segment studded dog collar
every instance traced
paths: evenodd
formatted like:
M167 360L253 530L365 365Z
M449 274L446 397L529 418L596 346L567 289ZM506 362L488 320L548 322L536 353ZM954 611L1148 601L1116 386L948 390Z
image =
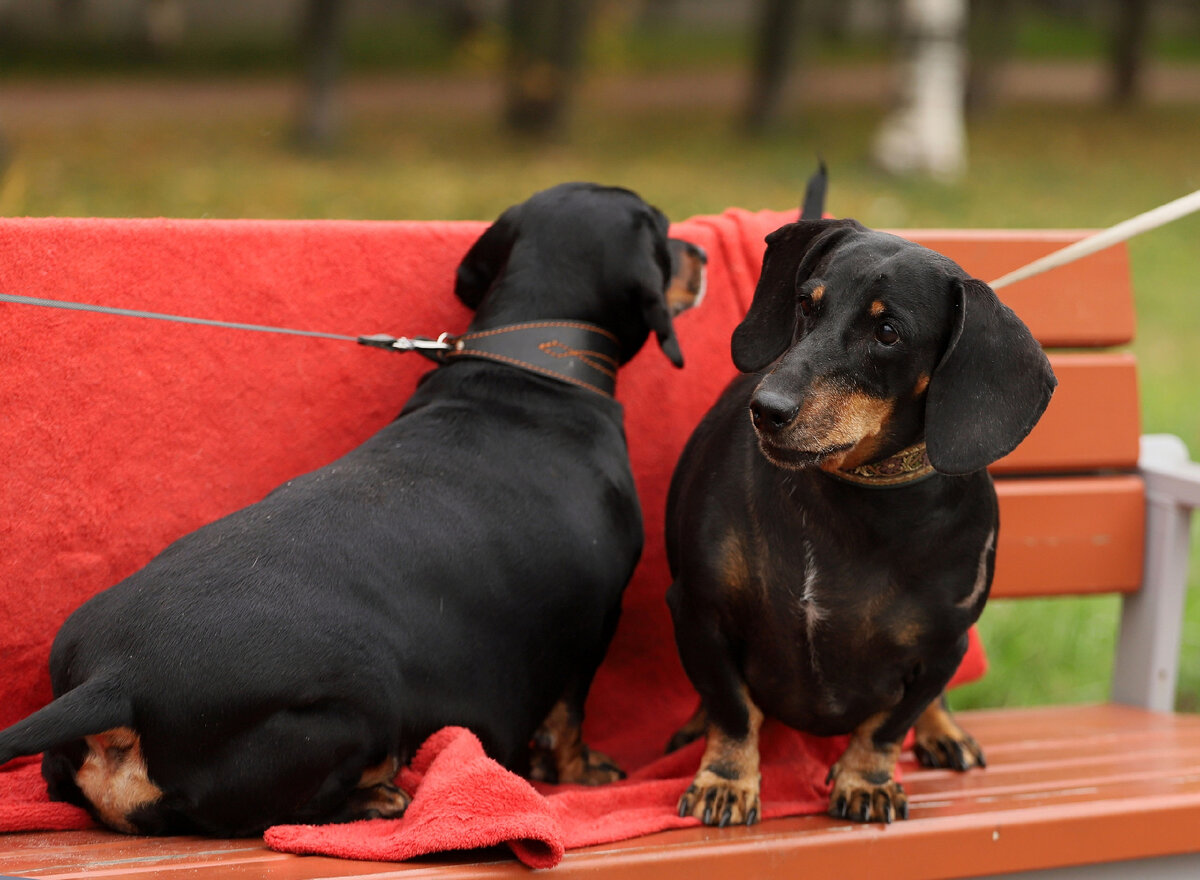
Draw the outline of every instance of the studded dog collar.
M935 470L929 461L925 442L920 442L879 461L861 465L851 469L826 472L837 479L857 485L874 488L889 488L906 485L925 479L934 474Z

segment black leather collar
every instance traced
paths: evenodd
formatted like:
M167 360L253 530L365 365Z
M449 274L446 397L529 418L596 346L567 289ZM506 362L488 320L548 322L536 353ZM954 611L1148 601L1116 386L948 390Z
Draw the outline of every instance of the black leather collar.
M437 359L444 363L463 358L483 359L512 365L611 397L614 393L620 352L619 342L613 333L593 324L569 321L540 321L502 326L493 329L466 333L446 340L450 347L437 353Z

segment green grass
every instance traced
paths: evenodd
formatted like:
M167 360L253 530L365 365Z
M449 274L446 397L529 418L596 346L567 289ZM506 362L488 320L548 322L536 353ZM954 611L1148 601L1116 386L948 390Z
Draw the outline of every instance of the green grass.
M15 158L0 186L0 215L35 215L311 218L490 218L538 188L568 179L589 179L631 186L677 219L733 206L785 208L795 205L818 152L832 167L831 211L879 226L1028 227L1095 227L1108 225L1200 187L1200 111L1193 107L1148 109L1119 115L1083 106L1008 108L971 124L971 174L961 186L898 181L872 171L867 152L878 114L871 108L797 111L778 129L755 141L734 132L732 107L672 107L643 111L585 101L564 138L544 146L512 140L496 132L494 110L402 108L353 118L341 149L325 158L297 154L285 148L289 120L278 110L249 118L191 116L165 122L122 117L119 124L24 122L9 127ZM1117 613L1115 598L994 602L981 623L993 672L954 697L958 706L1097 700L1106 696ZM1138 238L1130 245L1137 298L1144 431L1178 433L1200 454L1200 218L1194 217ZM1180 705L1200 710L1200 567L1193 565L1191 600L1187 608Z

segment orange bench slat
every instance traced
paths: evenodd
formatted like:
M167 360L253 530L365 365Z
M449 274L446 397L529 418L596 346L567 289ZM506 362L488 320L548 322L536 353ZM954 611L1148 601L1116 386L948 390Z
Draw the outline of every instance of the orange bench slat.
M1135 327L1134 309L1127 248L1122 243L1067 265L1001 289L998 294L1026 323L1045 347L1102 347L1126 344L1133 339ZM899 233L949 257L973 275L989 282L1038 258L1088 236L1084 231L906 230Z
M1106 470L1130 470L1136 467L1139 451L1140 424L1136 364L1134 356L1127 353L1052 353L1050 357L1059 384L1044 415L1027 438L1010 454L990 467L993 473L1072 472Z
M1136 475L1048 478L1003 478L995 480L1000 503L1000 531L992 598L1137 591L1142 579L1145 510L1143 481Z

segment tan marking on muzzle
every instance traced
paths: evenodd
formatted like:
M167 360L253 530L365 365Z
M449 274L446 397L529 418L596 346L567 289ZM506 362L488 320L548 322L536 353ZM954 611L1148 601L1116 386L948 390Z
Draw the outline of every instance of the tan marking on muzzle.
M874 458L882 440L881 433L893 410L893 404L890 400L872 397L860 391L845 391L830 383L818 383L806 398L785 441L786 446L800 450L815 451L849 445L848 450L832 456L821 463L821 467L828 470L851 468Z
M133 729L121 727L84 738L89 750L75 774L75 781L81 792L95 808L98 816L108 826L126 833L137 833L138 829L128 818L137 809L156 802L162 798L164 792L150 780L142 752L139 735Z

